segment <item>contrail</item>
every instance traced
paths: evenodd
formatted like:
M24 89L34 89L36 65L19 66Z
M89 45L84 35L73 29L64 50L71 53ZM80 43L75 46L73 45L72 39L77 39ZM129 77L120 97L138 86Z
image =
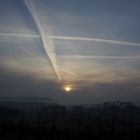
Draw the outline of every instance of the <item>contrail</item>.
M126 41L112 40L107 39L93 38L79 37L65 36L51 36L49 37L54 39L61 40L66 40L77 41L81 41L94 42L105 43L114 44L118 45L116 44L121 45L136 46L140 47L140 43L130 42Z
M71 55L69 56L65 55L60 56L65 59L66 58L79 59L137 59L135 60L140 59L140 56L108 56L98 55L96 56L92 55L94 56L90 55L89 56L87 55Z
M57 64L55 50L55 48L54 48L52 40L46 36L46 35L41 24L40 25L40 20L39 20L35 9L31 0L25 0L25 3L27 7L35 22L39 32L43 46L45 50L47 55L48 55L51 65L56 75L58 80L61 81L61 77L57 68L55 64Z
M95 38L80 37L64 36L47 36L49 40L50 39L63 40L78 41L94 42L105 43L122 45L131 46L135 46L140 47L140 43L126 41L114 40L105 39ZM0 33L0 37L1 36L9 37L7 36L14 37L19 37L32 38L36 38L34 39L38 38L42 38L41 37L40 35L25 34L13 33Z
M36 38L34 39L39 38L40 38L40 35L36 35L35 33L35 35L31 34L27 34L13 33L0 33L0 36L7 37L19 37L32 38Z

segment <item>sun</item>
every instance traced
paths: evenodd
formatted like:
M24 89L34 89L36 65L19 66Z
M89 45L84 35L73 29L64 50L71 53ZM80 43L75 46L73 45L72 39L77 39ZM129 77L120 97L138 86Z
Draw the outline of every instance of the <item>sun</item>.
M66 92L70 92L71 91L71 87L69 86L65 86L64 89Z

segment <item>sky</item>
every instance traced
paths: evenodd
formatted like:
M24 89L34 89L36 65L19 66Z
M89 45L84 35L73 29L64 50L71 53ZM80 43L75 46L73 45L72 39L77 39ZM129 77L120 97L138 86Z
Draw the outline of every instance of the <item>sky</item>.
M57 0L0 0L0 97L7 96L7 97L22 96L49 97L54 101L61 104L92 104L115 100L131 101L137 104L140 104L140 32L139 28L140 22L140 0ZM71 91L69 92L64 91L65 86L71 87Z

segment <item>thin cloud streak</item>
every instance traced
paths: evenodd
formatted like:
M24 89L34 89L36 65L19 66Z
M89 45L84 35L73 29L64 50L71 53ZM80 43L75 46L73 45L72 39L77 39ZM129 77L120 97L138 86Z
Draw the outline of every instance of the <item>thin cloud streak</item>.
M28 38L33 38L37 39L40 38L40 35L26 34L12 33L0 33L0 36L5 37L19 37L20 38L22 37L25 38L23 37Z
M64 36L46 36L49 38L57 40L63 40L78 41L84 41L91 42L106 43L119 45L134 46L140 47L140 43L126 41L114 40L105 39L95 38L80 37ZM32 38L36 38L34 39L38 38L41 38L41 36L36 34L22 34L16 33L18 34L14 33L0 33L0 36L9 37L7 36L12 37L19 37Z
M97 55L99 56L85 55L60 55L60 57L64 58L77 59L140 59L140 56L103 56Z
M125 41L113 40L104 39L94 38L79 37L65 36L50 36L50 38L61 40L65 40L80 41L94 42L105 43L113 44L122 45L132 46L136 46L140 47L140 43L130 42Z

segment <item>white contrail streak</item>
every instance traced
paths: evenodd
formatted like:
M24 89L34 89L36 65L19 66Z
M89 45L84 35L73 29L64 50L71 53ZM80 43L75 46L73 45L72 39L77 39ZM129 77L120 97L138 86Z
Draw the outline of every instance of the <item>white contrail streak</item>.
M35 9L31 0L25 0L25 3L27 7L35 22L39 32L43 46L45 50L48 55L51 65L59 81L61 80L61 77L57 68L55 64L57 64L56 58L55 49L53 45L53 43L51 39L47 37L43 29L41 23L40 25L40 20L39 20Z
M54 39L61 40L65 40L78 41L82 41L93 42L106 43L120 45L135 46L136 46L140 47L140 43L130 42L126 41L112 40L105 39L93 38L79 37L65 36L51 36L49 37Z
M89 55L90 56L86 55L68 55L70 56L66 55L63 55L59 57L62 57L64 59L68 59L66 58L71 59L140 59L140 56L109 56L97 55L99 56Z
M40 35L36 35L35 33L35 35L31 34L26 34L12 33L0 33L0 36L7 37L19 37L32 38L40 38Z
M114 40L105 39L95 38L80 37L64 36L47 36L49 40L50 39L63 40L78 41L94 42L104 43L115 44L121 45L132 46L136 46L140 47L140 43L126 41ZM27 34L11 33L0 33L0 36L9 37L7 36L12 37L20 37L31 38L36 38L34 39L39 38L42 36L38 35Z

